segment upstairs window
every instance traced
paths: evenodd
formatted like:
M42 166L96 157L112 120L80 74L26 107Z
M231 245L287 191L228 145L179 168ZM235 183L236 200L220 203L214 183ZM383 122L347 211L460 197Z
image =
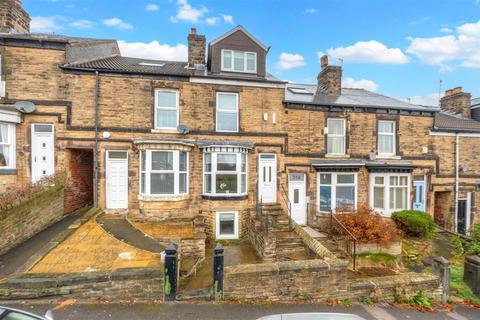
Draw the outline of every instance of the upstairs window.
M217 93L216 106L216 130L222 132L238 132L238 93Z
M141 194L146 195L168 195L173 196L186 194L188 191L188 152L175 150L170 151L158 150L141 150L140 183Z
M222 50L222 63L221 67L222 71L256 73L257 69L257 54L254 52L249 52L229 50Z
M179 95L178 91L172 90L167 90L159 89L155 91L155 128L162 129L176 129L178 125L179 121Z
M345 119L327 119L327 128L328 132L327 137L327 153L333 155L345 155Z
M395 121L378 121L378 154L385 156L391 156L395 155L396 142L395 139Z
M0 123L0 169L13 169L16 167L15 162L15 125L7 123Z

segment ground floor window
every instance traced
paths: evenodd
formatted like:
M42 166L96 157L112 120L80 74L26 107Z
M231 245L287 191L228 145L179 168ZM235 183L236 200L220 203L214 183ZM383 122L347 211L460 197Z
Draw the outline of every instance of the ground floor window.
M243 195L247 193L247 155L244 153L207 152L206 152L204 155L204 194L213 195L224 195L228 196L237 195Z
M182 195L188 193L188 153L184 151L174 150L141 150L140 158L140 193L144 195Z
M15 132L15 124L7 123L0 122L0 169L13 169L16 167L15 162L15 143L16 139Z
M374 208L374 210L380 212L389 217L393 212L402 210L409 209L409 202L408 198L409 192L409 174L387 173L376 173L370 175L370 206Z
M230 211L226 212L216 212L216 239L238 239L238 211Z
M317 177L318 185L318 212L329 212L338 208L355 209L356 207L357 191L357 173L328 173L320 172Z

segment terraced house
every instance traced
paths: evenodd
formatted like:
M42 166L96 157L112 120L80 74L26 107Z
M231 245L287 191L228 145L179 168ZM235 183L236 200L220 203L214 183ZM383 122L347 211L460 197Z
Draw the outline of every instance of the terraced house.
M330 65L327 57L322 57L317 84L286 83L269 74L266 69L269 47L240 25L209 42L193 28L188 36L188 62L146 60L122 56L115 40L77 38L50 34L29 33L29 17L18 1L1 1L2 10L14 10L16 14L2 17L3 32L0 36L1 74L0 128L2 163L0 182L4 189L39 180L43 176L66 171L70 181L65 203L66 211L70 212L91 203L109 211L127 214L131 221L160 223L174 229L180 224L190 229L183 238L186 251L203 252L205 239L236 239L247 236L248 229L265 227L256 222L256 207L290 217L299 224L317 226L319 218L339 207L356 207L365 203L387 217L394 211L410 208L426 211L447 228L465 233L475 217L480 166L476 151L480 141L480 122L475 119L478 105L471 107L471 96L458 89L448 91L441 101L441 108L415 105L361 89L342 88L342 67ZM286 219L279 218L273 223L284 223Z

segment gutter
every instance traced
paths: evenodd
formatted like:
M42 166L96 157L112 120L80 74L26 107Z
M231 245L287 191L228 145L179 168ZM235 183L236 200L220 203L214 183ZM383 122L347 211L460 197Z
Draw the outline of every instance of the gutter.
M99 76L99 72L95 70L95 129L94 127L95 132L94 153L94 207L98 208L99 204L99 155L98 142L99 138L98 134L99 120L99 93L100 89Z
M459 135L460 134L456 133L455 137L455 218L454 216L455 224L454 229L457 234L458 232L458 208L459 188L459 161L460 157L459 153L460 149L459 142Z

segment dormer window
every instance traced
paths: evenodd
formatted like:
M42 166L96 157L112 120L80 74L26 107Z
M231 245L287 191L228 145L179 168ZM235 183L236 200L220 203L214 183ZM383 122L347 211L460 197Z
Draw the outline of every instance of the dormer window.
M229 50L222 50L222 65L221 70L224 71L234 72L257 73L257 54L254 52L249 52Z

